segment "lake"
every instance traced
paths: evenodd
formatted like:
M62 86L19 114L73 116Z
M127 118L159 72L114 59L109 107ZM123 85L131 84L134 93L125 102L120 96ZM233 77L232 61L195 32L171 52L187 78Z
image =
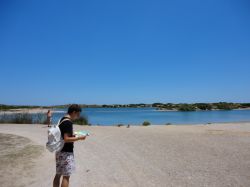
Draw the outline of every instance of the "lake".
M226 110L202 111L184 112L176 111L160 111L153 108L83 108L83 114L87 116L90 124L95 125L99 124L100 125L109 125L124 124L139 125L143 123L143 121L148 121L152 124L156 124L161 125L168 123L175 124L200 124L220 122L231 122L250 121L250 110L236 110L224 111ZM55 109L55 111L53 114L53 122L55 123L59 118L63 116L67 109Z

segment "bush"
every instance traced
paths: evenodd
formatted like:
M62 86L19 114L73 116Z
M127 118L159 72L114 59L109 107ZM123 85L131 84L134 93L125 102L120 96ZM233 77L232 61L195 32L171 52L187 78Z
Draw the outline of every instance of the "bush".
M250 103L243 103L239 105L243 108L249 108L250 107Z
M88 125L88 118L85 116L80 116L80 118L77 118L79 119L72 121L76 124L81 125Z
M27 113L22 113L15 115L13 121L14 123L19 124L32 124L33 120L32 119L32 115Z
M10 119L9 118L10 115L8 115L4 113L5 114L1 114L0 117L0 123L9 123Z
M3 113L5 114L0 114L0 123L6 123L23 124L47 124L47 118L46 114L42 113L33 114L29 113L19 113L7 114ZM88 125L88 121L87 117L83 116L73 122L79 125Z
M31 123L38 124L48 124L47 117L44 113L38 113L34 115L33 116L33 122Z
M33 120L32 119L32 115L27 113L18 113L16 114L4 114L0 115L0 123L8 123L23 124L32 124Z
M195 106L201 110L212 110L212 105L211 104L203 103L196 103Z
M196 110L195 106L188 104L180 104L178 108L179 111L195 111Z
M144 126L148 126L152 124L151 123L147 121L144 121L142 125Z
M154 103L153 102L152 107L160 107L164 105L163 103Z
M164 125L171 125L171 123L167 123Z
M234 104L232 103L220 102L218 103L214 103L214 107L215 105L216 109L223 110L231 110L235 108L236 108Z

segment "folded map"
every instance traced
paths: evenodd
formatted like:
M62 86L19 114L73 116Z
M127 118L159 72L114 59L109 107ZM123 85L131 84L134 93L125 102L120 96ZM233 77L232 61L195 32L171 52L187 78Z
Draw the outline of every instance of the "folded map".
M75 131L74 133L77 137L82 136L88 136L91 134L87 131L81 130L83 131Z

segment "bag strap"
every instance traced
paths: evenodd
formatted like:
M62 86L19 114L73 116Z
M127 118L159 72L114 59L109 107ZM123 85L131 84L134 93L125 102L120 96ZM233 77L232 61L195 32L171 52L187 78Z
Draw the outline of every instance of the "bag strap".
M60 118L56 126L58 126L64 122L67 121L72 121L70 119L66 117L66 118L61 121L62 117L61 120Z

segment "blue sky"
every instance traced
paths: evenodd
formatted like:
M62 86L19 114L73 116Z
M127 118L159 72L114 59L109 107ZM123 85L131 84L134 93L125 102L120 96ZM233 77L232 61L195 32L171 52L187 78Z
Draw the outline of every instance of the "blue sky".
M183 102L215 102L219 101L242 102L250 102L250 10L250 3L246 0L219 0L201 1L195 0L185 1L133 0L119 1L115 0L99 1L17 1L1 0L0 5L0 54L1 80L0 103L11 104L32 104L45 105L75 103L98 104L172 102L176 103Z

